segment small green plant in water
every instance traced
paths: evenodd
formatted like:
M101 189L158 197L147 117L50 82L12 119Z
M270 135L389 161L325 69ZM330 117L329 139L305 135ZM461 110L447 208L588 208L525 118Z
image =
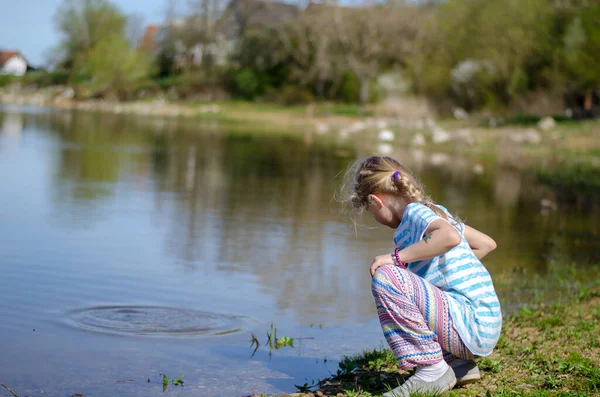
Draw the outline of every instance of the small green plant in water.
M294 340L294 338L286 337L288 336L283 336L283 337L276 339L275 346L276 349L287 346L291 347L295 347L293 346Z
M175 379L174 379L171 381L172 385L176 386L180 386L183 387L183 379L182 381L183 375L179 377Z
M183 375L171 380L171 384L174 386L179 386L183 387L184 385L183 379ZM165 375L163 375L163 393L165 392L169 384L169 378Z
M277 329L275 323L271 323L269 331L267 331L267 339L266 344L269 348L269 356L271 356L274 349L276 350L285 347L290 347L294 348L294 341L297 339L313 339L311 338L294 338L286 336L277 337ZM253 357L257 351L261 344L255 334L251 332L250 346L253 350L251 357Z
M314 387L314 383L309 385L308 383L304 383L303 385L294 385L300 393L306 393L310 392L313 387Z

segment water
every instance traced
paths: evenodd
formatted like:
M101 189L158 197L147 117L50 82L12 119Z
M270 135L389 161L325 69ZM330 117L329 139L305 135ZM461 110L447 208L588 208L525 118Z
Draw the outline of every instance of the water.
M163 373L172 378L184 375L185 387L166 389L170 394L214 396L286 392L336 371L340 356L378 347L384 342L370 295L369 265L374 256L391 250L391 232L362 216L358 230L332 199L341 172L353 157L371 153L377 146L307 136L299 137L252 133L207 122L167 120L52 111L34 108L4 108L0 113L0 336L1 343L0 380L22 395L161 395ZM553 195L516 171L489 160L482 175L472 172L473 160L465 156L449 161L445 155L406 151L396 146L393 152L422 177L432 197L496 239L500 248L485 261L493 276L546 274L555 258L577 261L581 269L593 268L599 259L600 209L596 199L583 206L559 204L558 211L540 209L540 200ZM279 334L297 338L294 345L270 352L265 346L266 333L274 321ZM249 341L253 332L262 344L253 357ZM510 291L499 285L500 296L511 297Z

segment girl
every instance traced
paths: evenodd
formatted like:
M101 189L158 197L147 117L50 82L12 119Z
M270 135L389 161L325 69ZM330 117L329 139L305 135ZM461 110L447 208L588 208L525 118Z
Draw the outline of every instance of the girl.
M402 370L417 367L415 373L402 385L384 395L384 397L407 396L413 392L444 392L456 386L477 381L480 377L474 358L489 355L498 341L502 322L500 305L489 274L479 260L496 248L495 240L453 218L444 207L433 203L416 179L395 160L389 157L374 156L355 163L346 173L350 201L356 209L367 209L378 222L395 230L394 241L396 248L391 254L377 256L370 267L373 294L384 335Z

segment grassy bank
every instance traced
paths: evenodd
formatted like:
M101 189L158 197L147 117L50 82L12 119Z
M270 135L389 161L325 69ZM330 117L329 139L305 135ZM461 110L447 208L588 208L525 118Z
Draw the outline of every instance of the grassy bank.
M534 397L589 396L600 395L600 288L598 284L594 289L573 296L570 303L550 306L540 305L537 310L523 309L505 320L501 338L492 356L477 360L483 377L480 382L452 390L446 396L527 396ZM401 383L410 373L399 372L393 354L387 349L383 348L344 358L340 363L337 375L322 381L310 390L283 396L298 397L326 396L349 397L365 397L378 396Z

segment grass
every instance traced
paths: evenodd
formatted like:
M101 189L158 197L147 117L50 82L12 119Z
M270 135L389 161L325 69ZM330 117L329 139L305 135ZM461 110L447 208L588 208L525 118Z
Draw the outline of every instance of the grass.
M445 393L449 397L467 396L504 397L512 396L533 397L587 396L600 395L600 285L596 283L596 287L581 294L573 294L569 303L547 306L541 303L537 309L525 308L515 313L504 322L502 335L494 352L488 357L477 359L482 375L482 381ZM311 392L296 393L288 396L298 397L303 396L376 397L403 382L411 374L399 371L391 350L382 348L343 358L335 375L321 381L313 387Z

